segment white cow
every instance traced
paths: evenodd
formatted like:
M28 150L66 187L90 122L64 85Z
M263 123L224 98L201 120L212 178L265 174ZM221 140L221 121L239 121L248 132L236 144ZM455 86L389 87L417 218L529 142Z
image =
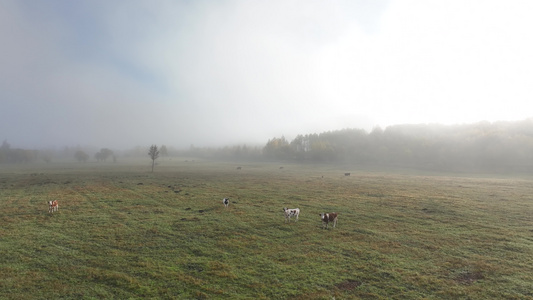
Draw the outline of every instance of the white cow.
M300 215L300 209L298 208L289 209L285 207L283 209L285 216L285 222L290 222L290 218L294 216L296 217L296 221L298 221L299 213Z

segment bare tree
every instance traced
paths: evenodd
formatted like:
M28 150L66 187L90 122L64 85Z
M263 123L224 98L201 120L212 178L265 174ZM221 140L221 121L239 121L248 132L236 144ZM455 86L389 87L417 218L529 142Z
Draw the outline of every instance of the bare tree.
M152 145L149 150L149 152L148 154L152 160L152 173L154 168L155 162L155 161L159 156L159 151L156 145Z

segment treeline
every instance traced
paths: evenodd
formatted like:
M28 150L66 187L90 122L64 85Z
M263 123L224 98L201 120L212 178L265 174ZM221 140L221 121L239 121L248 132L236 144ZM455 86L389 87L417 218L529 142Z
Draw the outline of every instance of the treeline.
M253 161L266 160L282 162L307 163L327 163L366 166L401 167L446 171L474 171L533 172L533 118L522 121L512 122L483 122L471 124L447 126L443 125L395 125L382 129L378 127L369 132L361 129L347 129L313 134L299 135L292 140L288 140L284 137L270 139L264 146L252 146L240 145L221 147L195 147L191 145L188 149L177 149L161 145L160 150L162 157L185 156L209 159L241 161ZM118 156L147 158L149 145L145 147L140 146L118 153L107 148L97 149L82 149L78 147L65 147L62 151L42 150L29 150L12 148L5 140L0 147L0 163L26 163L41 159L49 163L54 157L70 158L80 162L93 161L117 161Z
M87 162L91 160L91 156L86 152L95 152L94 157L93 155L95 161L107 161L110 157L116 163L116 156L114 152L107 148L103 148L98 151L92 149L83 149L80 147L65 147L61 150L53 149L40 149L42 150L31 149L13 148L5 139L0 146L0 163L30 163L38 161L42 161L49 163L57 159L66 159L64 158L74 159L79 162Z
M35 150L30 150L18 148L12 148L10 144L6 140L5 139L0 147L0 163L25 163L34 161L39 156L39 151Z
M200 158L221 160L232 161L256 161L265 160L263 153L263 147L257 146L249 146L245 145L237 145L221 147L196 147L192 145L188 148L190 149L173 151L172 153L179 156L183 156L196 157Z
M304 163L309 162L320 162L365 165L376 165L388 167L409 167L434 170L455 171L533 171L533 118L517 122L482 122L474 124L449 126L441 125L395 125L384 129L376 128L369 132L358 129L347 129L316 134L299 135L290 142L283 137L269 140L263 150L263 155L269 159L282 160Z

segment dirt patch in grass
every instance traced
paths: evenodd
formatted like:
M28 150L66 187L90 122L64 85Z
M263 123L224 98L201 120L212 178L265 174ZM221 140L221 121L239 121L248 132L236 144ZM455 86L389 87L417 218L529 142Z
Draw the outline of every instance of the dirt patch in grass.
M343 282L339 283L335 285L339 290L347 291L348 290L352 290L358 287L362 284L360 281L350 279Z
M469 285L479 280L480 280L484 279L484 275L479 271L471 271L467 270L462 272L461 272L455 277L455 281L461 284L468 285Z

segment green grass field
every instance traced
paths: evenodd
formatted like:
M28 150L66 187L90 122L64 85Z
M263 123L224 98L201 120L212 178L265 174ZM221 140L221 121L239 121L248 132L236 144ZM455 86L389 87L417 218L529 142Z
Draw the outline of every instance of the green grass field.
M0 170L0 299L13 299L338 299L533 299L533 181L532 177L419 174L411 172L368 171L329 166L305 166L270 164L242 164L242 170L236 170L236 164L178 160L162 160L151 174L149 164L95 164L60 163L36 166L3 166ZM340 213L337 229L323 229L318 213L334 211ZM299 222L285 223L282 209L300 207L301 213ZM46 203L50 200L59 200L59 212L50 215ZM222 203L223 196L232 199L229 208L225 209Z

